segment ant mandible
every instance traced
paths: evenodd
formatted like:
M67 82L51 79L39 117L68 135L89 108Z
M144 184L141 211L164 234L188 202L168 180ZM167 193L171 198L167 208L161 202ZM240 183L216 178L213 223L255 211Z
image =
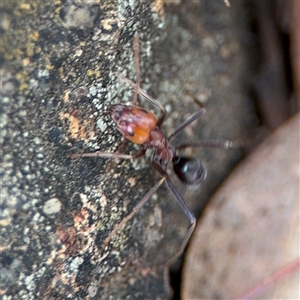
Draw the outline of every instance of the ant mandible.
M183 251L196 225L196 220L194 216L190 211L182 197L176 189L166 171L168 164L172 162L174 171L181 181L187 184L197 184L206 179L206 169L198 159L176 154L180 150L191 147L197 148L204 147L216 147L229 148L233 147L233 142L225 140L221 141L213 140L207 140L183 144L175 147L169 141L185 128L201 116L205 111L204 107L176 128L174 132L166 138L160 128L164 121L166 116L166 111L164 107L140 88L139 48L139 38L137 33L134 38L133 46L134 50L134 60L137 82L134 83L119 73L117 75L124 81L131 85L134 90L132 105L128 106L117 104L111 105L109 109L109 113L122 135L133 143L143 146L138 152L132 155L102 152L70 154L70 158L89 157L102 157L118 159L136 159L145 155L147 149L152 149L151 164L162 177L148 192L134 208L130 214L123 218L121 222L117 224L104 241L104 245L108 244L114 234L122 228L146 202L164 182L171 192L190 222L190 227L181 245L180 249L175 256L179 256ZM141 107L136 106L137 94L142 96L161 111L161 116L157 119L153 113Z

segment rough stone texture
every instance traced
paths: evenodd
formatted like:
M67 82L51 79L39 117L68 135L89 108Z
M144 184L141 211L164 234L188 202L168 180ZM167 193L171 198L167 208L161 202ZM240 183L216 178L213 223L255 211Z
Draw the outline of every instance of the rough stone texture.
M135 31L140 33L142 87L163 103L172 114L165 124L166 132L170 132L189 115L198 109L190 94L204 103L208 109L207 115L190 127L180 139L223 138L236 140L245 134L245 129L250 126L252 114L243 92L240 79L246 69L242 44L239 35L244 28L235 23L240 4L228 10L221 1L183 3L179 6L169 5L164 15L162 1L63 1L52 1L3 2L1 14L1 188L1 295L7 299L167 299L171 294L165 276L165 263L176 252L187 229L187 221L170 194L162 189L111 242L105 249L102 242L112 229L132 208L158 179L145 159L135 162L100 159L82 159L71 161L67 155L76 152L101 150L111 152L124 150L120 143L121 137L107 114L110 103L131 104L132 89L119 80L114 72L119 71L134 81L132 42ZM182 194L194 211L198 213L208 197L240 156L238 151L226 150L193 151L202 157L209 171L208 179L201 187ZM135 150L134 146L128 145L126 151Z

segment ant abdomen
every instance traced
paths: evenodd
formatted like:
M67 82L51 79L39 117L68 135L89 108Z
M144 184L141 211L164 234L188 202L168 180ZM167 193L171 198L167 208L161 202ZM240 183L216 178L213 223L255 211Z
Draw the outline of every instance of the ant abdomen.
M203 163L196 158L195 158L180 156L175 156L172 161L173 163L173 167L174 171L178 177L181 181L187 184L193 185L194 184L198 184L206 179L207 173L206 167L202 164Z

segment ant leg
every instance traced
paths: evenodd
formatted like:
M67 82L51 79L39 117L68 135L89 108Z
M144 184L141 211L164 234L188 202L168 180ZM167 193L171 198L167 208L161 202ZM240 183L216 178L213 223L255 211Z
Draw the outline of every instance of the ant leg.
M121 222L117 224L104 241L104 245L107 246L109 242L115 233L121 229L129 220L133 218L133 217L137 212L147 201L155 192L162 184L165 180L165 177L162 177L159 182L154 185L147 193L139 203L135 206L130 214L123 218Z
M192 213L190 211L185 202L174 186L169 177L167 177L165 182L171 192L172 192L181 208L184 212L188 218L190 223L190 227L184 238L184 239L179 249L171 258L168 262L167 265L171 265L184 251L189 240L195 228L196 224L196 219Z
M232 148L238 148L241 146L236 142L235 142L228 140L202 140L204 141L196 142L192 142L184 144L178 145L180 146L175 147L176 151L181 150L187 148L199 148L203 147L218 148L223 148L227 149Z
M125 76L118 72L116 74L124 81L129 84L135 89L137 93L145 98L152 104L158 108L159 108L161 112L161 116L159 118L157 122L157 126L159 127L163 122L166 116L166 111L164 107L156 100L149 95L143 90L130 80L125 77Z
M197 105L201 107L201 108L204 107L202 102L189 91L187 91L187 95L189 95Z
M68 156L72 159L84 157L101 157L117 159L135 159L144 156L146 149L142 149L136 153L131 155L127 154L117 153L111 153L98 151L93 153L77 153L71 154Z
M199 112L193 115L177 127L173 133L168 137L168 141L169 140L179 133L181 131L186 127L196 120L203 114L207 111L206 110L204 107L202 107Z
M134 37L133 45L134 55L134 63L136 75L136 86L138 90L140 87L140 74L139 57L139 36L137 32ZM134 94L132 102L132 105L135 106L137 101L137 96L138 94L136 89L134 89Z
M158 164L154 161L152 161L152 164L155 169L165 178L165 182L167 186L175 198L177 202L185 214L188 218L190 223L190 227L178 251L172 257L168 262L169 266L175 259L179 257L180 254L182 254L193 232L196 225L196 219L189 209L185 202L171 181L166 171Z

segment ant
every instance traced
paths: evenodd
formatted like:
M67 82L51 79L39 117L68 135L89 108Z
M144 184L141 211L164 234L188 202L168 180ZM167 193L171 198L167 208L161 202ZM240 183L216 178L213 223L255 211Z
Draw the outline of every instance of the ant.
M134 91L132 105L128 106L117 104L111 105L109 109L109 113L117 128L125 138L134 143L141 145L142 148L135 154L109 153L100 151L93 153L71 154L69 158L92 157L101 157L119 159L136 159L144 156L148 149L152 149L151 163L154 168L162 177L147 193L137 205L133 209L131 213L125 217L115 227L104 241L104 245L108 244L114 234L122 228L146 202L164 182L171 192L190 222L190 227L181 245L180 250L176 253L175 258L179 256L183 251L196 225L196 219L175 187L167 173L167 165L172 162L174 171L181 181L187 184L198 184L206 179L206 169L200 161L195 158L178 155L178 151L190 147L198 148L203 147L221 147L226 149L234 147L233 142L225 140L207 140L183 144L175 147L169 141L185 128L206 112L204 106L197 112L176 128L174 132L167 137L163 134L160 128L164 121L166 116L166 111L164 107L140 88L139 47L139 38L137 33L134 38L133 46L134 50L134 61L136 73L136 83L134 83L119 73L116 74L124 81L133 87ZM142 96L148 101L160 110L161 114L158 119L153 113L141 107L136 106L137 96L138 94Z

